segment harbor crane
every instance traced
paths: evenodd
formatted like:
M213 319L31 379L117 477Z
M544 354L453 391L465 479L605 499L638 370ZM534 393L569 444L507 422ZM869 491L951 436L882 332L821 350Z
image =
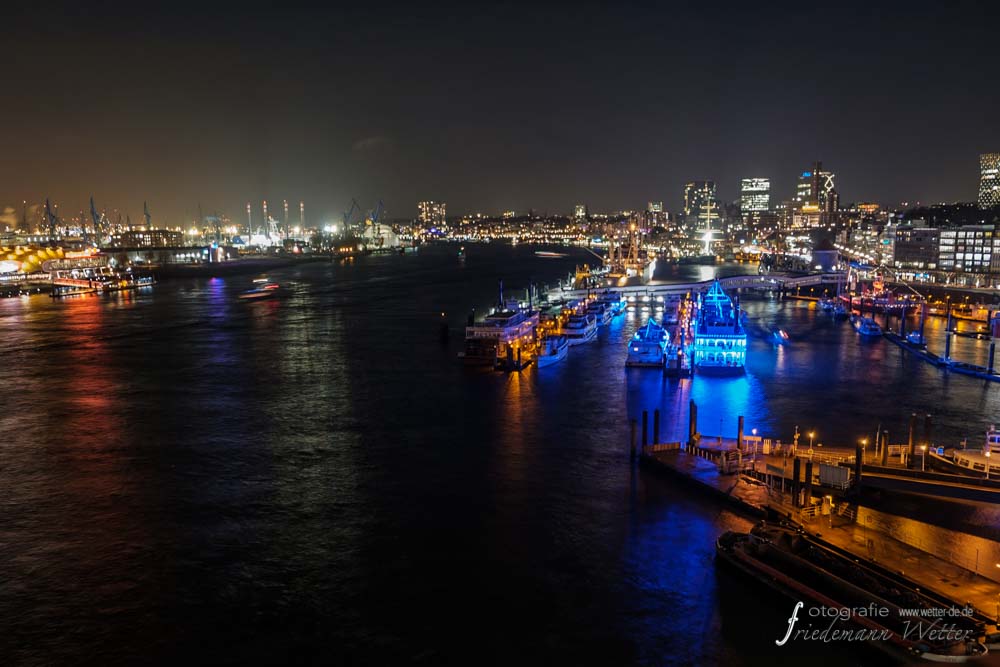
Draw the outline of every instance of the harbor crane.
M48 224L50 241L53 240L56 235L57 224L59 223L59 219L53 211L49 198L46 198L45 205L45 216Z
M355 212L361 210L355 198L352 198L352 203L351 207L343 216L343 233L346 234L349 232L351 221Z

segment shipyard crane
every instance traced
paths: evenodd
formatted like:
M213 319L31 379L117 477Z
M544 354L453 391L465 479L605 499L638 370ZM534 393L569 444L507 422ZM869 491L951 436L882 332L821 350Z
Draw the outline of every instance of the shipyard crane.
M148 231L152 229L151 224L151 216L147 204L144 200L144 214L146 225L146 230Z
M93 223L93 229L95 237L99 242L102 227L104 226L105 218L104 214L97 214L93 196L90 196L90 213Z
M56 234L56 229L59 219L53 211L49 198L46 198L45 205L45 216L48 224L50 241L52 241Z
M357 202L355 198L352 198L352 203L351 207L348 211L344 213L343 218L343 230L344 234L348 234L351 221L355 212L360 210L360 207Z

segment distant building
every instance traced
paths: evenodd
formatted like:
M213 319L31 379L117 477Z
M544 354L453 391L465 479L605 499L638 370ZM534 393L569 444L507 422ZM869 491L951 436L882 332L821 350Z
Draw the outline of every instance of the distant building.
M815 162L811 170L803 172L799 178L796 191L796 202L803 205L813 204L821 211L826 212L832 212L839 209L839 196L836 190L834 180L836 174L822 170L822 162Z
M743 178L741 183L740 209L744 214L749 213L761 212L769 210L770 204L770 180L767 178Z
M940 230L939 269L943 271L981 273L989 272L991 268L995 234L994 225L965 225L959 227Z
M587 206L584 204L576 204L574 208L574 217L579 220L587 218L588 214Z
M424 201L418 202L418 220L423 228L428 229L446 227L446 202Z
M663 206L663 201L658 202L648 202L646 211L644 213L643 218L644 228L649 229L655 226L660 226L665 227L668 222L668 215Z
M1000 205L1000 153L986 153L980 155L980 179L978 201L980 208L987 208Z
M940 259L940 245L942 230L920 225L901 225L894 228L892 241L893 263L895 267L904 269L933 270L937 269Z
M110 246L120 248L154 248L183 247L185 243L183 232L178 231L155 229L140 231L127 231L112 236Z

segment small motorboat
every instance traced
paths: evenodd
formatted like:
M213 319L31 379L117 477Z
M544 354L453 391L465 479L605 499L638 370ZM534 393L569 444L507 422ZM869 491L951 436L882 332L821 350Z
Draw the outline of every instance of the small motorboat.
M873 318L856 316L853 319L852 323L857 332L864 338L880 338L883 333L881 326L877 324Z
M776 329L772 331L772 337L775 344L782 345L787 345L790 341L788 333L782 329Z
M271 281L266 278L254 279L254 286L239 295L239 299L249 300L269 298L274 296L280 288L279 284Z
M535 360L539 368L553 365L566 358L569 345L568 339L564 336L550 336L544 340L541 351Z

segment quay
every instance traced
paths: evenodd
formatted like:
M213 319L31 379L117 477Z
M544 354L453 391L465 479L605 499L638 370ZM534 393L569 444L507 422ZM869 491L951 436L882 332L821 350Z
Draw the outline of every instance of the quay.
M736 437L708 436L696 432L697 406L691 401L692 418L687 442L660 442L658 409L653 412L651 434L648 411L643 413L641 439L637 433L639 421L632 419L631 454L643 471L668 477L749 518L787 520L846 554L893 576L905 577L952 605L972 604L980 620L1000 625L1000 542L900 517L864 505L861 496L862 487L882 493L932 494L945 498L1000 503L1000 482L922 470L925 460L915 470L904 467L914 462L907 445L888 445L887 438L878 452L868 453L859 445L853 454L844 448L825 447L820 451L737 432Z
M731 276L717 279L721 287L726 291L738 289L760 289L785 293L804 287L813 287L818 285L842 283L845 279L843 271L830 273L800 274L778 273ZM577 289L563 289L562 296L568 298L585 298L591 293L605 289L612 289L628 297L650 297L680 296L689 293L707 291L716 281L716 277L708 280L686 283L672 283L601 287Z

